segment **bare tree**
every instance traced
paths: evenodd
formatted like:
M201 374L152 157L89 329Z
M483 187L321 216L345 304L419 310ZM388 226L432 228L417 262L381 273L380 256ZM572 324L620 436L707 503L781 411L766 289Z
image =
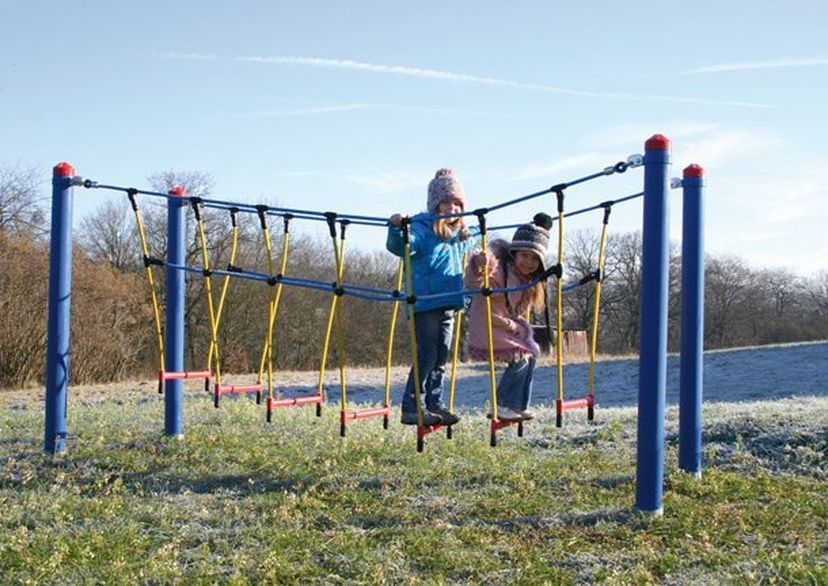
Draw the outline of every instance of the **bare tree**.
M35 168L24 168L17 166L0 165L0 231L15 233L24 232L39 238L48 232L49 227L46 223L46 214L41 206L40 183L38 179L38 174Z
M212 176L208 173L201 171L168 170L153 174L147 177L148 184L156 191L166 193L177 187L183 187L186 191L187 196L196 197L206 197L210 195L215 185L215 181Z
M805 282L805 287L810 303L811 310L822 319L828 320L828 270L824 270L819 272Z
M103 260L107 262L114 268L123 272L131 272L141 268L141 249L132 212L126 202L109 200L92 213L81 220L80 227L79 242L93 260Z
M640 341L640 329L639 325L642 257L642 236L640 232L611 235L609 239L605 271L603 313L606 319L604 348L607 352L628 353L636 351Z

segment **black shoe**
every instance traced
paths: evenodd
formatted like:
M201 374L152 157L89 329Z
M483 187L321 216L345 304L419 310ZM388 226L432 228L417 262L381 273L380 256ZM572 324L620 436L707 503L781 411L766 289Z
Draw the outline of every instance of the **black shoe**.
M454 425L460 421L460 417L447 409L443 407L436 407L438 408L429 409L429 411L439 416L442 420L443 425Z
M430 426L441 425L443 422L441 416L428 410L423 410L423 425ZM401 418L401 423L405 425L419 425L418 415L416 411L412 412L403 412Z
M527 419L523 417L522 413L516 411L511 408L503 406L498 406L498 421L521 421ZM487 413L487 418L492 419L492 412Z

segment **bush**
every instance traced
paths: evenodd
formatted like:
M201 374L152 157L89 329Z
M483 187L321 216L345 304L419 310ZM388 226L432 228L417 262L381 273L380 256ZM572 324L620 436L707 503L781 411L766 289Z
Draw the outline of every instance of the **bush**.
M120 273L103 263L91 262L80 249L73 257L73 285L70 370L71 384L117 380L137 369L153 351L149 310L144 300L142 283L135 276ZM6 326L0 329L0 387L24 387L44 380L47 334L49 256L45 245L34 243L26 235L0 232L0 306Z

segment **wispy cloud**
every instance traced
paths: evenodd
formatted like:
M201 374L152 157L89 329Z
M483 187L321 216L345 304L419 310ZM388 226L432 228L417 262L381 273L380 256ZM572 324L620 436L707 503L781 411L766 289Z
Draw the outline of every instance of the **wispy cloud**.
M768 69L793 68L820 66L828 65L828 57L824 56L816 56L818 57L800 58L788 58L768 60L726 63L717 64L686 70L681 73L688 75L738 71Z
M673 152L673 160L682 165L694 162L699 163L706 167L713 167L720 166L734 158L744 158L762 153L766 153L780 143L776 137L761 131L751 130L721 128L693 140L689 140L675 145Z
M210 62L227 62L305 66L350 70L399 75L458 83L470 83L546 92L572 96L639 101L651 101L751 108L770 108L772 105L757 102L712 100L701 98L602 91L588 91L544 84L527 83L514 80L484 76L473 75L434 69L369 63L351 60L293 56L246 56L224 57L209 54L185 53L168 53L161 56L165 59L205 61Z
M632 148L641 151L644 142L647 138L655 133L662 133L672 140L708 134L720 128L720 123L714 122L683 120L667 120L644 124L637 124L629 123L613 125L588 132L580 141L587 145L600 145L604 149L617 147Z
M466 110L417 106L394 105L362 103L353 103L322 106L314 106L301 108L266 110L235 114L234 117L241 118L267 118L326 114L353 111L378 110L387 110L432 113L465 116L500 117L505 116L499 113L473 110Z
M371 194L385 194L403 191L403 190L421 188L423 183L423 177L428 177L427 173L399 170L395 171L373 170L363 172L347 173L343 175L344 180L355 185L360 189Z
M561 158L553 162L536 164L528 166L518 172L516 179L523 180L530 179L547 178L551 176L555 176L565 172L582 169L599 170L607 166L612 159L602 152L592 152L573 155Z

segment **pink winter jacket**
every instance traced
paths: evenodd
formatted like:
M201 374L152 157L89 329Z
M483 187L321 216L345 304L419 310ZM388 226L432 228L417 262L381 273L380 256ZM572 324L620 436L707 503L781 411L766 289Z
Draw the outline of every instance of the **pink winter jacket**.
M504 293L495 293L491 295L493 344L495 360L501 362L511 362L529 355L539 356L539 347L534 341L531 327L525 318L531 299L530 289L508 293L512 309L516 318L511 316L507 307ZM488 336L485 298L480 294L472 297L468 323L468 346L471 357L476 360L488 360ZM508 254L508 243L503 240L494 240L489 245L489 287L494 288L516 287L528 283L527 279L518 274L512 262L507 264L508 275L505 280L504 268L498 259ZM483 283L483 271L482 258L474 254L468 263L464 279L466 288L481 288Z

